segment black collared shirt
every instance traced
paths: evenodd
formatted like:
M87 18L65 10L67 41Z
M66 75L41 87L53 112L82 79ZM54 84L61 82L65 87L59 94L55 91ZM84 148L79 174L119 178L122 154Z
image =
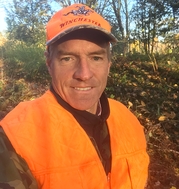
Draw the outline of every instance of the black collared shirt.
M91 140L94 146L103 165L104 169L107 175L111 170L111 157L110 138L109 133L106 121L109 116L110 111L109 106L108 100L104 92L100 98L100 102L102 110L102 111L100 115L101 116L95 115L86 111L77 110L72 107L59 96L55 91L51 85L50 91L53 93L57 100L59 104L72 114L74 117L85 131Z

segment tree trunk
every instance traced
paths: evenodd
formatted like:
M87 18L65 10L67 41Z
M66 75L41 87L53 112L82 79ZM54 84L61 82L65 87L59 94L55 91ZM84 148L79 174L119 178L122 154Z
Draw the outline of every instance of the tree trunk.
M151 18L151 14L149 10L149 17L148 30L148 53L150 53L150 30Z
M124 39L124 29L122 24L121 15L121 0L118 1L118 7L116 8L115 2L117 1L113 0L112 0L114 12L117 19L118 24L120 31L122 35L122 39Z
M152 48L151 52L153 53L154 50L155 40L154 40L156 36L156 18L154 17L153 27L153 31L152 42Z
M128 17L128 11L127 0L125 0L125 4L126 16L126 34L124 46L124 53L122 54L126 55L128 51L128 47L129 35L129 31L128 24L129 26Z
M121 15L121 0L118 1L117 4L117 8L115 3L117 2L114 0L112 0L114 12L116 17L120 32L121 32L122 38L123 54L124 52L125 47L126 49L125 44L124 29L122 24Z
M3 56L1 60L0 58L0 79L2 83L3 81L3 76L4 78L3 73Z

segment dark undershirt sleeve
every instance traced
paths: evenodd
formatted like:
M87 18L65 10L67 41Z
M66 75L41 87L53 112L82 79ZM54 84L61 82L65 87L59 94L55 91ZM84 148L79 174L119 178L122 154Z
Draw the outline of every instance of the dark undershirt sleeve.
M38 189L36 180L35 179L32 175L27 164L24 159L19 156L15 151L9 140L3 130L1 126L0 129L0 189Z

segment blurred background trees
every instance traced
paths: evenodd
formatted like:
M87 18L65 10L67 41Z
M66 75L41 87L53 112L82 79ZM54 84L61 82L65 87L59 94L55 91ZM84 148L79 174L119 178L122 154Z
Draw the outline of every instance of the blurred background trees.
M46 34L45 28L46 24L53 14L58 10L74 3L82 3L89 6L101 15L107 20L108 20L112 27L112 32L118 39L118 43L110 45L114 57L127 56L136 56L139 58L146 55L146 59L155 62L162 59L161 56L165 57L165 61L178 61L179 57L178 53L179 51L179 4L178 0L117 0L55 0L0 0L0 7L5 9L6 13L6 17L7 29L1 38L6 38L5 42L0 44L0 56L6 59L10 68L16 67L20 75L23 73L25 77L32 78L36 75L41 75L40 70L45 71L41 68L45 64L42 52L45 50ZM28 52L34 54L26 55ZM150 55L153 52L156 56ZM161 55L159 59L157 58L159 54ZM40 56L38 62L36 58ZM8 73L12 73L9 69ZM31 77L29 75L33 73Z
M0 6L5 8L6 12L6 20L7 26L6 37L10 40L17 40L33 44L45 44L46 35L45 32L45 26L53 13L63 7L65 7L74 3L82 3L89 6L109 21L112 27L112 31L119 40L118 45L114 46L114 51L118 51L117 53L125 55L130 52L137 49L133 48L137 42L140 53L150 53L155 51L154 48L158 42L167 42L167 37L172 44L168 45L171 47L176 47L178 43L178 39L177 35L179 32L179 4L178 0L137 0L133 1L129 0L118 0L120 1L112 0L64 0L20 0L4 1L0 0Z
M52 14L52 9L48 1L46 0L14 0L10 3L8 7L5 7L6 13L7 33L7 38L11 40L13 40L13 39L33 44L41 42L43 44L44 44L46 39L45 32L45 26Z

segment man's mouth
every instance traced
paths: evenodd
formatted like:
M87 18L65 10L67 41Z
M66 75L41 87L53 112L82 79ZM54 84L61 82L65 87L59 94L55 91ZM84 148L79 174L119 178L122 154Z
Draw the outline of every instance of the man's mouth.
M85 90L89 90L93 87L84 87L86 88L75 87L76 90L87 91Z

